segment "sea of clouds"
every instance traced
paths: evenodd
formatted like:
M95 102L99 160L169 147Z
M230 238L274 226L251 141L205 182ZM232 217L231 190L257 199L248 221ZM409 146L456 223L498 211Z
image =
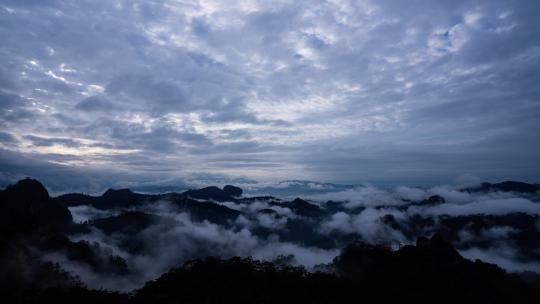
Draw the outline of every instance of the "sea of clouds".
M303 198L321 208L323 215L314 217L303 216L287 206L290 197L283 197L280 205L273 204L271 200L261 198L248 203L238 202L215 202L242 213L234 220L223 226L206 220L194 220L190 214L167 201L142 205L120 210L99 210L89 206L70 207L75 222L88 222L135 211L153 215L157 218L145 229L128 233L121 231L108 234L94 227L88 232L74 234L69 237L74 241L84 240L94 243L107 252L122 257L131 269L131 273L123 276L98 274L85 266L69 260L61 255L52 255L47 258L60 263L67 270L78 275L83 282L94 288L105 288L128 291L141 286L147 281L158 277L168 270L192 259L210 256L228 257L239 256L274 261L282 261L312 269L318 265L330 262L349 241L359 241L386 245L396 248L408 244L413 244L418 236L428 236L443 228L442 221L448 218L465 218L469 216L494 217L525 213L533 217L536 221L533 227L514 227L494 221L489 227L477 229L471 224L464 225L451 234L458 236L451 241L464 257L497 264L508 271L529 271L540 272L540 261L534 259L534 254L540 253L540 247L528 257L523 256L524 247L520 249L515 237L524 233L540 235L540 197L537 193L528 195L506 192L467 192L452 186L439 186L428 188L398 186L390 189L367 185L362 185L329 191L307 194ZM321 245L304 241L303 235L334 240L333 246ZM435 195L440 196L445 201L437 204L425 204L419 203ZM410 229L419 218L430 221L430 224L417 228L412 234ZM135 244L141 248L136 251L130 250L126 244Z

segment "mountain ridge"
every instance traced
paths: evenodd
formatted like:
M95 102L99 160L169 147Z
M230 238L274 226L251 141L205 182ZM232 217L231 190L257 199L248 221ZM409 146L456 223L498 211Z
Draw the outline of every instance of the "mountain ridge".
M0 191L1 232L4 237L0 244L0 261L7 271L13 287L38 286L39 294L30 293L39 299L46 294L63 298L68 291L73 297L113 297L114 301L135 302L161 302L157 290L169 300L186 298L167 286L198 278L201 285L191 285L196 290L201 290L204 286L238 280L235 273L225 269L247 269L256 282L270 286L244 298L248 302L262 298L286 301L283 294L274 299L270 294L274 288L281 288L276 278L291 275L298 289L288 292L295 297L306 296L307 286L322 288L324 296L344 300L352 296L353 286L363 286L367 301L377 301L375 294L383 293L385 287L391 290L386 300L395 300L407 290L413 290L412 295L434 299L441 292L469 292L480 299L490 286L509 286L507 292L495 293L493 300L535 294L522 275L508 274L498 266L477 260L466 260L461 253L473 248L488 250L496 243L484 237L505 237L517 246L519 261L535 263L540 260L540 255L535 253L539 247L540 233L537 228L540 216L528 213L452 215L429 215L418 213L405 220L395 212L446 207L449 198L435 194L419 200L403 200L399 205L353 206L347 201L315 202L298 197L286 200L271 196L261 197L242 196L242 189L231 185L222 188L210 187L190 190L180 193L144 194L125 189L107 189L100 197L73 193L51 198L46 188L37 180L25 179ZM136 261L149 259L148 267L176 250L186 250L192 254L172 260L162 271L162 276L138 289L131 295L93 291L72 275L91 271L93 276L104 277L111 281L143 276L145 268L136 268ZM252 242L258 249L289 248L318 251L335 251L339 256L329 262L310 266L309 270L298 266L295 256L277 256L273 260L259 261L244 257L230 258L235 251L227 252L223 258L205 258L214 254L219 255L230 241L233 247L241 247ZM351 232L348 225L367 220L361 215L378 213L372 222L361 222L363 229L383 229L381 233L400 234L412 241L390 250L392 244L367 239ZM530 186L509 182L473 190L461 189L462 194L482 195L485 190L490 195L501 191L518 192L527 197L531 196ZM72 212L100 212L105 216L74 223ZM435 279L449 284L457 279L475 286L476 291L464 284L448 289L431 282ZM45 277L44 268L50 274L49 285L20 275L19 271L31 273L37 278ZM215 300L184 290L194 303ZM422 282L433 289L426 291L404 282ZM223 271L225 276L217 281L208 276L211 271ZM183 275L167 280L167 269ZM205 242L215 242L216 247L196 247ZM318 284L323 281L335 287L328 289ZM42 257L60 257L54 263ZM228 297L233 295L221 289ZM464 231L472 235L467 239Z

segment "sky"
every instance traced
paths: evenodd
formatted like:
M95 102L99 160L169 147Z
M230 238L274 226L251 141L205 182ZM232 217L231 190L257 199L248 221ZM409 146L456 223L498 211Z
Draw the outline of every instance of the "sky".
M53 189L96 189L105 184L180 183L189 178L209 179L237 178L261 181L299 179L353 184L363 182L416 184L446 182L463 179L540 181L540 1L388 1L284 1L179 1L110 1L0 0L0 183L5 184L26 176L38 177Z

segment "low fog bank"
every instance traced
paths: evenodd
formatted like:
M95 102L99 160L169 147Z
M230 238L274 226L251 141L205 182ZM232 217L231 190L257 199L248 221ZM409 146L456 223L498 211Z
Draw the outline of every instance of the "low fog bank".
M118 210L101 210L88 206L69 207L74 219L92 226L91 230L69 235L73 242L86 241L98 244L126 261L131 273L120 278L116 276L101 275L91 271L84 266L54 257L50 260L67 266L66 270L75 273L91 288L104 288L125 291L140 287L147 281L157 278L172 267L176 267L189 260L211 256L226 258L237 256L305 266L309 269L319 264L329 263L339 252L339 248L318 248L280 239L279 233L288 233L286 225L290 219L300 219L290 208L270 207L267 203L256 201L249 205L234 205L231 201L222 204L245 211L234 220L224 226L207 220L198 221L193 219L190 214L179 209L169 201L160 201L155 203ZM147 227L140 229L120 229L112 231L99 229L100 220L114 218L119 219L134 214L144 214L156 216ZM276 213L265 213L260 210L276 210ZM134 223L126 218L125 222L128 226Z
M416 242L418 238L439 234L451 243L464 257L494 263L510 272L540 272L540 197L538 185L520 183L480 184L466 187L445 185L426 188L400 186L388 189L365 185L313 193L302 198L245 195L240 188L232 186L195 189L180 193L169 193L154 195L136 193L126 189L108 190L100 196L68 194L51 199L39 181L25 180L2 193L10 199L17 193L40 191L39 195L31 195L23 200L44 200L43 206L54 206L54 214L65 224L44 237L29 239L29 257L56 264L91 288L127 291L142 287L145 283L190 260L212 256L223 258L246 257L274 262L278 265L305 266L307 270L324 269L348 245L354 242L382 245L396 250ZM16 189L20 184L31 184L36 189ZM39 219L49 226L51 218Z
M399 186L389 191L368 185L340 192L314 195L307 197L327 209L342 202L342 209L334 213L320 223L321 231L328 234L355 234L367 242L389 244L397 247L414 242L415 237L436 232L440 232L448 238L464 257L474 260L478 259L495 264L510 272L521 272L525 271L540 272L540 192L527 192L501 191L497 188L486 191L470 191L476 189L451 186L438 186L430 188L419 188Z
M74 241L84 240L98 243L124 259L132 271L132 281L127 280L105 279L72 266L70 270L75 272L91 287L111 287L110 281L116 282L118 289L127 290L155 278L170 268L191 259L212 256L227 258L237 256L285 262L295 265L302 265L310 269L320 264L329 263L348 242L355 240L376 244L384 244L396 249L406 244L413 244L419 236L429 236L436 232L442 232L465 257L494 263L509 271L540 271L539 265L540 248L539 239L534 239L540 234L540 206L538 193L523 193L493 189L473 191L453 186L441 186L422 188L399 186L392 189L383 189L368 185L309 195L306 202L321 210L316 214L303 214L292 208L291 197L249 197L245 200L214 201L214 203L238 212L238 216L225 223L217 223L207 220L194 220L191 215L166 199L155 202L118 209L101 210L88 205L69 207L76 222L96 223L101 219L136 213L156 216L148 226L128 234L122 229L108 233L94 226L88 232L72 234L70 238ZM531 222L529 226L519 217L524 217ZM133 251L132 244L137 244L137 249Z

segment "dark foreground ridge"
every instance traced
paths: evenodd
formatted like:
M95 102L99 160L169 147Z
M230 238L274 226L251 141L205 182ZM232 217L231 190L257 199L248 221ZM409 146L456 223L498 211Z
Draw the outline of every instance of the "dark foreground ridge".
M511 277L495 265L463 259L439 234L430 239L420 238L416 246L405 246L395 252L386 247L369 245L364 243L354 243L345 248L342 252L331 264L322 266L319 272L306 272L303 268L277 265L271 263L237 258L226 260L211 258L189 262L182 267L172 270L156 280L148 283L134 294L130 300L136 303L230 303L345 303L352 300L367 303L398 301L418 303L456 303L473 300L483 303L492 302L510 302L525 303L532 302L535 296L539 295L538 290L533 286Z
M94 272L120 278L132 272L124 259L103 248L97 243L70 240L70 234L96 228L106 235L124 235L134 237L124 239L125 250L133 255L146 249L136 238L137 234L160 220L159 216L137 211L123 211L117 215L84 223L75 223L67 206L88 205L98 209L123 208L143 203L148 204L166 199L178 208L187 212L196 220L208 221L227 226L241 213L212 201L227 200L247 205L254 200L265 200L272 206L290 209L306 218L318 218L326 216L322 208L300 198L287 202L272 197L242 198L241 188L229 186L222 189L212 187L180 193L149 195L134 193L127 189L107 191L100 197L71 194L52 199L43 185L36 180L24 179L0 192L0 300L4 303L284 303L346 303L350 302L377 303L394 301L420 303L457 303L461 302L496 303L536 303L540 293L540 281L537 276L511 275L495 265L463 258L446 239L451 233L445 235L435 232L430 238L419 237L415 245L406 245L397 250L352 240L331 263L316 266L313 271L289 265L290 257L284 256L271 262L236 257L229 259L210 257L192 260L173 268L155 280L147 282L143 287L128 294L87 288L75 275L64 270L62 263L47 262L41 256L62 253L67 262L81 264ZM481 216L470 218L441 218L449 222L445 227L459 227L473 223L480 228L503 219ZM535 225L537 218L522 215L504 218L506 224ZM421 204L440 204L444 201L439 197L432 197ZM300 232L297 239L306 238L309 230L292 225ZM527 192L529 188L513 184L510 191L523 190ZM394 218L383 216L388 225L397 225ZM272 209L264 209L263 214L272 214ZM523 240L538 239L536 234Z
M535 303L540 295L537 282L527 282L507 274L495 265L464 259L446 242L438 234L429 239L419 239L416 246L405 246L396 252L384 247L358 243L350 244L331 264L319 266L319 271L307 272L304 268L254 260L247 258L234 258L226 260L211 257L187 262L183 266L169 271L156 280L149 282L142 288L130 294L115 293L102 290L88 290L72 279L71 286L56 286L42 289L32 285L22 285L2 292L3 299L21 300L27 303L91 303L98 301L102 303L347 303L351 301L366 303L386 303L392 301L420 303L457 303L474 301L480 303ZM47 269L48 280L67 275L56 269Z

